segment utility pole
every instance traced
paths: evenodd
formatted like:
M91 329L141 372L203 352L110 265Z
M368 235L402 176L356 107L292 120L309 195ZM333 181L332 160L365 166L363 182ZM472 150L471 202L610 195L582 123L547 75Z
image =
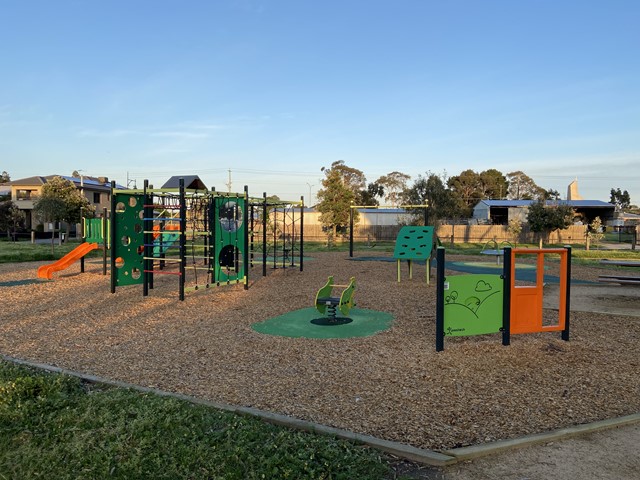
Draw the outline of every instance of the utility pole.
M307 184L309 188L309 194L308 205L309 207L312 206L312 187L316 185L314 184L310 184L308 181Z
M227 189L228 187L228 192L231 193L232 184L231 177L231 169L229 169L228 172L228 182L226 183Z

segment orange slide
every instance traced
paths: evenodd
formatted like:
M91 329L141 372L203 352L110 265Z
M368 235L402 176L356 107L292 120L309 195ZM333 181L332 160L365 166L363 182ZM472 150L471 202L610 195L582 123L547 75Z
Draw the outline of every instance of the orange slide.
M99 248L98 243L90 243L86 242L81 244L63 257L52 264L44 265L38 268L38 278L48 279L52 279L53 272L65 269L91 251Z

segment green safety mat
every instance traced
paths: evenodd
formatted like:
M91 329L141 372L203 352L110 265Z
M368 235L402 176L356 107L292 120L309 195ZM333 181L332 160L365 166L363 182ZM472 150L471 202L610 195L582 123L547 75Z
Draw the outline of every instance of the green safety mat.
M330 322L314 308L305 308L287 313L252 325L253 330L264 334L287 337L325 339L361 337L370 336L390 328L394 317L387 313L373 310L356 308L350 310L348 318L338 317L335 322Z

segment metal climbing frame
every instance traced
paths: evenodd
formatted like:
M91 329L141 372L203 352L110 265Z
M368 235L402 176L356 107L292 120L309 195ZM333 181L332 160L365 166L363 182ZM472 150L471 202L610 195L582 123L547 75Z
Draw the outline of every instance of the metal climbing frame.
M300 271L303 271L304 239L304 202L302 198L300 202L269 201L265 192L260 202L252 200L249 206L251 230L250 235L250 266L254 267L261 253L262 272L263 276L267 276L268 264L273 269L295 267L297 259Z

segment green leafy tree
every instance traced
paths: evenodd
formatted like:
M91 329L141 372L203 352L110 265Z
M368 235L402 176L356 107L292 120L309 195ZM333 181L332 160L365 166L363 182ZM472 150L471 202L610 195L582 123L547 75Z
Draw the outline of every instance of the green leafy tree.
M406 190L408 181L412 178L408 175L398 171L394 171L382 176L376 180L376 184L381 185L383 193L379 196L384 196L384 200L391 205L398 206L402 200L402 193Z
M0 175L0 185L9 183L11 180L10 181L10 176L6 171L2 171L2 172Z
M588 230L587 234L591 243L595 246L598 245L604 236L604 233L602 227L602 222L599 216L596 216L588 226Z
M517 218L513 218L509 220L507 230L511 237L514 241L514 245L516 246L519 238L522 231L522 223Z
M57 176L51 179L43 186L41 194L34 203L34 212L38 218L45 222L60 223L58 222L75 223L80 223L82 215L91 216L95 215L95 209L81 193L76 187L74 183L61 177ZM52 244L53 246L54 233L52 231Z
M369 206L379 205L378 198L384 196L384 190L383 186L376 182L367 185L367 188L356 193L356 197L355 204L364 206L371 205Z
M17 232L25 228L25 221L26 217L25 213L21 210L11 201L0 202L0 230L6 231L8 239L13 236L14 240Z
M550 234L554 231L560 229L565 229L573 223L574 212L572 207L566 204L561 204L545 205L544 201L540 200L529 205L527 220L532 231L540 234L540 247L542 247L543 237L548 242Z
M480 191L481 186L481 182L479 174L471 169L468 169L463 171L458 175L450 177L447 182L447 185L451 191L458 199L463 208L462 214L467 217L471 216L472 209L482 198Z
M367 182L366 181L366 177L361 170L347 166L343 160L339 160L332 163L331 167L328 169L322 168L321 171L325 171L325 176L329 170L338 173L344 186L350 190L355 194L359 191L366 189Z
M470 169L468 169L455 176L450 177L446 184L459 199L464 208L462 214L465 216L470 217L475 206L480 200L491 199L502 199L508 193L508 182L505 176L499 171L495 169L489 169L478 173Z
M538 186L533 179L528 176L521 171L516 171L507 174L508 188L508 199L513 200L537 200L544 199L547 191Z
M40 221L53 223L54 227L51 232L51 240L52 250L53 252L55 233L55 225L62 221L65 217L66 204L62 198L49 195L43 195L35 201L33 211L36 216Z
M509 182L503 173L495 169L489 169L479 173L480 188L480 192L482 199L503 199L507 196Z
M612 188L610 192L610 203L614 204L618 210L623 209L628 209L631 204L630 196L627 190L625 190L622 192L620 188L614 189Z
M361 171L346 166L343 161L336 161L327 169L323 168L326 177L322 180L322 188L317 192L318 203L316 207L320 214L320 221L324 227L330 230L331 238L335 238L339 229L343 229L349 224L350 214L350 207L355 204L358 192L364 189L367 181ZM358 220L358 214L357 209L354 213L354 222Z
M436 226L439 222L439 220L445 218L454 218L459 216L461 211L460 205L458 200L451 190L447 189L441 177L428 171L424 177L419 175L412 186L403 193L402 199L404 203L414 205L427 205L428 224ZM416 224L423 224L423 213L414 210L412 222Z
M549 189L545 191L544 196L544 200L553 200L555 201L560 200L560 194L557 190L553 189Z

